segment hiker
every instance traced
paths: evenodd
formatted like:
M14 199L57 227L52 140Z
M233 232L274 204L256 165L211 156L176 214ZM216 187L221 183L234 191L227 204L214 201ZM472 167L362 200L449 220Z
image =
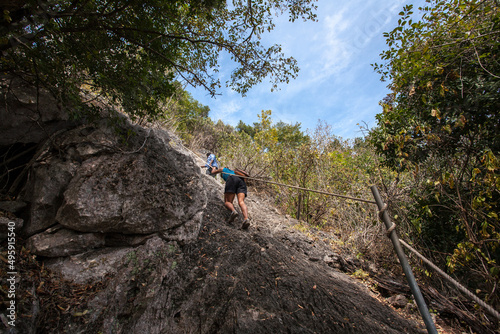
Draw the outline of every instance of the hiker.
M234 207L233 202L236 195L238 203L244 218L244 220L241 229L247 229L250 225L248 217L248 210L244 200L247 195L247 186L243 178L236 175L234 171L226 167L212 170L212 174L222 173L221 175L223 179L226 183L225 185L224 196L225 206L231 213L228 223L233 222L238 216L238 214Z
M204 166L203 164L201 167L203 168L207 168L206 173L208 175L210 175L215 178L216 174L213 174L212 171L213 169L217 169L218 167L217 159L216 158L215 154L211 153L212 152L207 152L206 157L207 155L207 161Z

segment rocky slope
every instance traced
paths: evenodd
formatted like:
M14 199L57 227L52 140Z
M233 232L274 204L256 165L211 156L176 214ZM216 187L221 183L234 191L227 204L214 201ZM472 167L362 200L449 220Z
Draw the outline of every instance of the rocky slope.
M297 223L283 216L250 190L247 202L252 222L250 230L241 230L239 221L227 225L228 213L223 205L223 185L200 171L201 160L179 144L175 137L160 129L138 127L123 119L120 123L103 121L86 124L60 123L41 141L39 132L31 142L37 147L30 156L23 188L17 200L2 202L2 222L17 221L18 257L25 253L31 269L20 269L18 284L20 296L16 327L1 330L12 333L298 333L422 333L422 326L399 315L373 297L368 289L335 268L339 259L330 246L328 235L314 241L292 227ZM20 143L3 138L4 147Z

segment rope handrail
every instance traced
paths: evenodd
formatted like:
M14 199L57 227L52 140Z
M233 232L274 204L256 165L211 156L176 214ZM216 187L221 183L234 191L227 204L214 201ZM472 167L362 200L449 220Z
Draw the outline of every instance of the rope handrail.
M445 279L462 292L469 298L474 301L481 306L488 312L497 319L500 320L500 313L498 312L492 307L486 303L466 288L457 281L447 274L437 266L413 248L403 240L392 234L395 233L396 224L388 220L391 225L387 229L387 237L391 238L393 237L398 240L400 244L401 244L414 254L433 269ZM379 212L379 219L385 222L384 217L388 207L385 202Z
M474 294L450 276L443 271L429 260L422 255L416 250L409 245L403 240L399 239L402 245L404 246L413 253L424 262L432 268L466 295L484 308L492 315L500 321L500 313L487 304Z
M311 189L295 186L285 184L267 180L250 177L249 177L238 175L235 176L239 176L237 177L268 183L277 185L296 189L301 190L318 193L331 196L358 201L373 204L377 204L375 203L377 202L364 199L349 196L336 194L328 192L317 190ZM230 173L222 172L222 174L232 175L236 175Z

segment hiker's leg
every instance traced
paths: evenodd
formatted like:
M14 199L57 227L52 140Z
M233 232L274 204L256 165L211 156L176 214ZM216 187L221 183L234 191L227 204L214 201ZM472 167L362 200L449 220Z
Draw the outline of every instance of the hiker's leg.
M238 203L244 217L244 219L248 219L248 210L246 205L244 201L246 195L244 194L246 193L238 193L237 195Z
M233 203L235 195L235 193L224 193L224 199L225 203L224 203L226 208L232 212L236 210L235 209Z

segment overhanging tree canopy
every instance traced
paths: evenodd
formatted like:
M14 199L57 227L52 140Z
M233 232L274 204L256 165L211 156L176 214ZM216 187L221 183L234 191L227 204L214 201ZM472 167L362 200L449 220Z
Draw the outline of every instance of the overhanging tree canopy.
M223 0L156 0L144 2L135 0L83 1L53 1L19 0L0 4L2 8L0 49L2 53L0 64L2 73L19 76L28 81L51 90L64 102L73 104L79 100L82 88L103 94L122 105L125 111L134 116L155 116L158 112L157 101L171 95L174 89L173 84L175 79L182 80L194 86L202 86L213 96L222 84L217 76L219 68L218 56L226 51L237 65L226 84L242 94L246 93L251 86L270 76L274 87L295 77L298 68L295 60L283 54L279 45L267 47L260 43L261 34L274 29L274 14L287 12L291 21L301 18L307 20L315 20L313 0L269 0L265 1L235 0L230 3Z
M500 224L498 216L500 209L500 60L500 11L497 0L477 0L465 1L448 0L444 1L428 1L430 6L423 8L424 15L420 21L413 22L412 6L407 6L400 14L399 26L386 35L389 48L381 55L386 64L375 64L375 68L390 84L391 94L382 102L383 112L377 115L378 125L369 135L387 165L401 171L410 171L414 176L410 205L414 214L413 225L419 236L430 248L451 254L446 260L450 270L467 268L468 278L480 276L476 283L482 285L492 294L484 296L498 302L494 292L500 280Z

